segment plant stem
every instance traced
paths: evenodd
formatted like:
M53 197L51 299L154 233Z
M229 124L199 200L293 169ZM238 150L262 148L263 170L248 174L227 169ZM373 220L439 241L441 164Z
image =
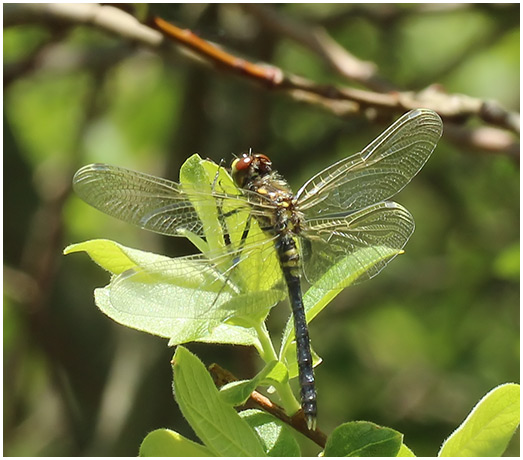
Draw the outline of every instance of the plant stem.
M281 404L289 416L293 415L300 409L300 405L293 393L288 380L284 383L275 383L274 386L280 398ZM264 323L263 322L255 326L261 348L260 353L261 358L267 363L278 359L276 352Z

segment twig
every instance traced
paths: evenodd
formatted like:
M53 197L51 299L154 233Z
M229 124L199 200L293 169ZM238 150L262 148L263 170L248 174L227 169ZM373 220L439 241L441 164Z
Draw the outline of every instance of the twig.
M323 432L318 429L312 431L308 429L305 419L301 410L292 417L288 416L282 407L274 403L269 398L254 390L249 397L249 401L260 407L267 412L273 415L298 431L313 441L321 447L325 448L327 437ZM230 372L215 363L209 366L209 371L217 387L221 387L227 383L233 382L239 380Z
M153 17L151 20L152 25L168 37L200 55L205 57L213 63L226 69L232 72L247 76L252 79L265 83L270 86L276 86L280 84L282 79L282 74L281 70L274 67L264 66L254 64L244 59L235 56L222 50L208 42L200 38L189 30L179 28L158 17Z
M320 85L303 77L291 74L284 74L282 70L275 67L261 66L236 57L201 39L189 31L181 29L155 16L152 20L154 25L171 39L180 43L224 69L247 77L266 86L285 91L295 99L317 105L334 113L339 116L349 116L369 108L379 109L393 113L405 111L420 107L433 108L444 118L453 119L463 119L476 115L485 121L519 133L519 115L507 111L496 103L483 101L464 95L447 95L436 84L421 92L393 92L385 94L345 87L336 87L332 85Z
M14 25L33 23L56 25L90 25L114 34L128 40L132 40L144 45L157 48L163 46L164 38L162 34L141 23L131 15L115 7L96 4L73 4L69 3L51 4L47 3L23 4L4 4L4 28Z

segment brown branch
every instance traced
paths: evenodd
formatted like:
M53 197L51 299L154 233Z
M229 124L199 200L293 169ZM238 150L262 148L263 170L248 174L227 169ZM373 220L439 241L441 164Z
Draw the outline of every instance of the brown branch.
M294 99L317 105L340 116L347 116L359 113L369 108L381 109L387 112L397 113L420 107L433 108L445 119L464 119L475 115L491 123L519 133L519 115L507 111L497 104L480 100L464 95L447 95L436 84L419 93L409 92L393 92L385 94L346 87L337 87L330 85L320 85L303 77L291 74L284 74L282 70L275 67L262 66L236 57L203 40L188 30L183 30L155 16L151 22L168 37L180 43L225 70L245 76L254 81L276 89L285 91Z
M189 51L188 57L200 63L206 63L251 81L266 88L280 91L295 100L321 108L340 117L360 116L388 118L417 107L430 108L438 112L446 122L462 123L475 116L485 122L519 134L519 114L508 111L498 104L458 94L447 94L439 87L434 85L421 92L400 92L380 93L339 86L323 85L299 76L284 72L278 67L256 64L237 57L198 37L190 31L181 29L157 17L151 19L154 29L139 22L127 13L111 6L71 4L12 4L4 6L4 25L23 22L63 22L92 25L127 39L163 51L178 49ZM490 151L494 146L478 143L482 138L471 136L462 136L463 143L474 139L467 147ZM519 149L518 142L514 141L506 148L511 152ZM167 46L168 42L174 42L174 49ZM491 129L490 133L497 135L499 130Z
M188 29L181 29L158 17L152 17L151 22L152 26L174 41L179 43L203 57L206 57L210 62L234 73L238 73L258 81L263 82L270 86L276 86L280 84L282 79L282 74L281 70L275 67L263 66L254 64L244 59L235 56L222 50L216 46L200 38Z
M327 438L326 434L318 429L312 431L308 429L305 419L301 410L291 417L286 414L283 408L272 402L269 398L254 390L249 397L249 402L253 403L295 429L313 441L321 447L325 448ZM239 380L230 372L215 363L209 366L209 371L216 385L220 387L228 383Z

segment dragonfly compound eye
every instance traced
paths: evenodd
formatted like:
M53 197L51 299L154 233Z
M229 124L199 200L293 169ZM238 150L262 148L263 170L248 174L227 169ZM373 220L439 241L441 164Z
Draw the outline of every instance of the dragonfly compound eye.
M234 160L231 165L231 173L234 181L239 188L243 187L246 181L246 179L249 175L249 171L253 161L253 156L247 154L243 154L243 156Z

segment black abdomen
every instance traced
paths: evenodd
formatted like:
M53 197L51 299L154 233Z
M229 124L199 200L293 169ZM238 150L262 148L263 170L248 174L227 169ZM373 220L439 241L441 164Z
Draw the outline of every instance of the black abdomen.
M310 342L302 296L299 273L300 273L299 266L300 262L296 244L292 237L288 235L284 235L276 242L276 248L278 252L281 268L285 278L288 288L290 301L293 314L297 351L297 359L299 374L299 381L301 389L301 405L309 429L315 429L317 412L316 395L312 358L310 347Z

